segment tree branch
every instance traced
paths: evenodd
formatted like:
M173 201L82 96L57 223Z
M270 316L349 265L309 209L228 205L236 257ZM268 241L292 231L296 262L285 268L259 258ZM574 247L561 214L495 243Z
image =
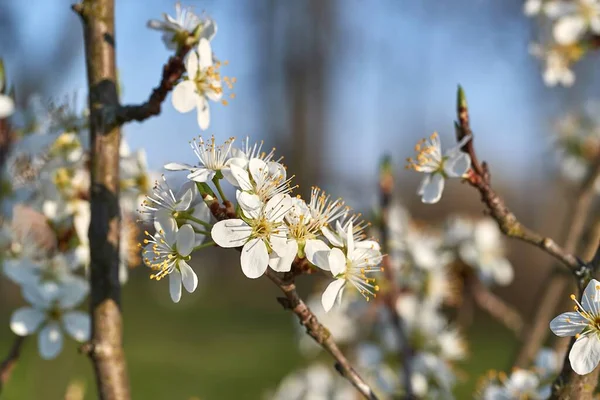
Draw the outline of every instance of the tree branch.
M513 308L493 293L483 284L478 279L473 279L473 283L471 281L473 298L478 306L504 325L509 329L514 332L517 337L520 337L523 331L524 322L520 314Z
M285 300L278 301L287 309L290 309L298 318L300 322L306 329L307 334L311 337L336 360L336 370L356 388L366 399L377 400L377 397L369 386L353 368L348 360L337 346L326 327L323 326L297 293L294 281L283 281L274 271L267 269L265 275L279 287L285 296Z
M19 359L21 350L26 337L19 336L15 336L13 344L11 347L7 356L0 365L0 393L1 395L4 386L10 378L15 367Z
M381 218L380 222L381 242L381 249L384 256L382 263L382 267L385 277L387 283L384 288L383 298L385 306L387 307L397 336L400 348L399 356L402 367L404 378L404 383L406 392L404 396L408 399L413 398L413 392L411 382L412 373L411 368L411 362L413 353L408 340L404 322L396 310L396 304L400 295L393 267L390 262L389 251L390 236L389 221L390 210L394 187L394 179L392 167L390 160L386 157L383 161L380 168L379 184L380 204Z
M90 255L90 311L92 323L92 340L82 348L90 357L95 371L99 398L103 400L127 400L131 397L122 342L122 318L120 306L119 257L120 226L119 191L119 149L121 136L119 126L111 123L110 111L119 106L116 82L114 6L114 0L84 0L72 8L80 15L83 25L89 97L90 123L90 173L91 177L90 194L91 218L89 229Z
M161 111L161 105L185 71L184 59L186 54L190 51L190 46L184 46L179 48L176 54L170 58L164 66L160 83L152 92L148 100L140 105L131 105L119 106L116 113L116 122L119 126L132 121L143 121L153 116L159 115Z

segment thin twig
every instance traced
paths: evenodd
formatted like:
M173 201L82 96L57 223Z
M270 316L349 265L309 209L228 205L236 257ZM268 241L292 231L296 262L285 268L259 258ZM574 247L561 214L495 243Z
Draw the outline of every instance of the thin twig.
M377 397L369 386L352 367L349 361L337 346L326 327L321 324L316 317L297 293L294 281L285 281L278 276L274 271L267 269L265 275L278 286L285 295L285 299L279 299L279 302L287 309L291 310L298 318L300 322L306 329L307 334L311 337L336 360L336 370L346 379L367 399L376 400Z
M185 71L184 59L186 55L190 50L190 46L183 46L178 49L176 54L169 59L163 68L162 77L158 87L154 88L148 100L140 105L125 105L118 108L116 114L116 121L119 126L131 121L143 121L153 116L159 115L161 111L161 106L168 94L181 77Z
M25 340L25 336L16 336L7 356L0 365L0 395L3 390L3 388L10 378L15 367L19 359L22 347Z
M472 294L476 304L509 329L518 337L522 334L524 322L520 314L513 308L493 293L482 283L478 280L474 279L471 283Z
M381 217L380 221L381 241L381 249L384 254L382 265L386 281L383 295L384 303L388 309L399 343L400 348L399 357L404 377L405 393L405 398L411 399L413 395L411 380L412 375L411 370L412 350L408 341L406 329L404 322L395 307L399 297L399 291L394 271L389 254L390 233L389 224L390 209L394 188L394 177L390 160L387 157L382 163L380 169L380 177L379 184Z

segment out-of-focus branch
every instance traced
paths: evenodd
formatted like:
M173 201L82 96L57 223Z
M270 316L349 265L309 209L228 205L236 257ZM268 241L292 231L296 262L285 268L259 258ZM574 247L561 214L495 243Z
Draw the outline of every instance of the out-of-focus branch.
M285 296L277 299L284 308L292 311L298 318L300 322L306 329L307 334L311 337L336 360L335 369L347 380L367 399L374 400L378 399L374 392L355 370L336 344L327 328L323 326L297 293L294 279L296 275L300 275L306 268L306 259L296 257L292 265L291 271L282 278L275 272L267 268L265 275L278 286ZM221 205L216 199L209 206L212 214L218 220L223 220L232 218L236 218L235 208L231 202L227 201Z
M329 331L318 320L298 294L293 280L285 281L278 276L274 271L267 269L266 276L278 286L284 294L286 298L278 298L278 301L287 309L291 310L298 318L300 322L306 329L307 334L311 337L336 360L336 370L346 379L367 399L376 400L377 397L369 386L354 369L334 341Z
M394 189L394 182L393 169L388 156L381 163L379 179L380 209L381 214L380 219L381 245L381 250L384 255L382 262L382 266L387 284L383 288L383 299L388 310L397 335L400 348L399 357L403 369L405 393L406 398L412 398L413 395L411 381L411 369L412 349L410 348L404 323L396 309L396 304L399 296L399 292L393 267L390 262L389 251L390 235L389 220L391 203Z
M527 242L540 248L574 271L580 267L578 260L573 254L562 248L550 238L542 235L524 226L509 209L502 198L492 189L490 173L486 163L479 163L474 147L474 139L472 136L463 149L471 157L472 167L465 180L479 191L483 202L487 207L490 214L495 220L503 233L507 236ZM459 121L456 125L457 137L461 139L468 135L472 135L466 99L463 90L459 87L457 107Z
M520 337L523 331L524 322L520 314L513 308L493 293L482 283L476 279L471 282L471 291L474 300L478 307L484 310L493 317L509 329L518 337Z
M123 322L120 304L121 286L119 279L120 210L119 205L119 152L121 135L119 126L111 123L110 112L119 105L116 83L114 0L84 0L72 7L81 17L85 41L90 117L90 200L91 216L89 230L90 256L90 314L92 322L92 340L81 348L88 354L93 364L98 390L98 397L102 400L129 400L130 388L122 342Z
M129 105L119 106L116 113L116 122L119 126L132 121L141 121L160 114L161 110L161 106L168 94L181 77L185 71L184 59L186 55L190 50L190 46L183 46L178 49L176 54L170 58L164 66L160 83L152 92L147 101L139 105Z
M25 337L20 336L16 336L12 345L6 357L0 365L0 393L1 395L4 386L9 379L19 359L21 350L25 339Z

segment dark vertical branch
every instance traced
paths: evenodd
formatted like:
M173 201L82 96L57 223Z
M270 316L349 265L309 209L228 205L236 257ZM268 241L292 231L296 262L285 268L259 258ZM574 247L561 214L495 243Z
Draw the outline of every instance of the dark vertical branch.
M82 348L91 358L94 367L100 400L121 400L131 398L122 343L122 316L120 308L119 257L120 214L118 201L119 189L119 158L120 130L117 125L105 123L113 117L108 114L118 106L118 99L116 81L114 15L114 0L85 0L72 8L82 17L84 34L89 93L91 152L90 172L91 176L91 190L90 194L91 216L89 235L91 254L91 271L90 275L91 295L92 340Z
M20 354L25 338L26 337L16 336L14 341L6 357L0 365L0 393L1 395L4 386L9 379L18 361Z

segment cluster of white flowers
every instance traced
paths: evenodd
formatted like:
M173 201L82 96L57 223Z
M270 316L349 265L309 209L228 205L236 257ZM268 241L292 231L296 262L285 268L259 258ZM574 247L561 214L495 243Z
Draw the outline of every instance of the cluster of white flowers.
M477 398L484 400L530 399L535 400L541 400L549 398L551 394L551 385L553 380L560 371L561 363L557 354L551 349L544 348L540 350L533 366L529 369L514 369L508 377L504 372L491 371L480 380Z
M539 17L542 23L542 29L550 31L548 38L543 40L546 44L532 44L531 49L532 54L545 62L545 71L543 75L544 82L549 86L560 84L564 86L571 86L575 80L575 76L570 66L579 60L590 47L587 42L600 33L600 2L596 0L527 0L524 5L524 14L530 17Z
M152 20L147 23L149 27L163 32L163 40L169 49L178 49L184 47L194 47L188 54L185 62L186 74L181 81L175 86L172 96L172 102L175 109L183 114L196 109L197 115L197 121L200 129L207 130L210 124L210 118L209 101L221 102L226 105L227 101L223 99L223 84L231 90L236 78L221 77L220 70L221 62L215 61L210 42L216 34L217 26L214 20L206 16L200 17L193 13L192 8L182 8L178 2L176 8L176 14L174 18L165 14L164 21ZM235 96L230 94L231 99Z
M556 124L556 135L553 139L553 144L556 149L561 173L569 180L575 182L581 182L587 174L591 166L597 159L600 154L600 120L598 117L600 110L600 104L597 102L589 102L578 112L567 113L558 120ZM600 179L596 184L597 191L600 191Z
M20 287L24 298L31 305L17 310L12 315L10 326L15 334L22 336L38 333L39 354L46 359L55 358L63 347L62 328L77 341L86 341L90 333L90 320L87 313L75 310L87 297L89 286L85 277L89 259L88 229L90 221L88 152L85 145L87 133L84 116L72 117L78 113L65 106L55 107L45 108L35 122L30 121L19 133L22 138L14 144L3 172L5 179L12 184L12 193L2 200L4 218L2 225L3 274ZM147 189L147 175L144 151L131 153L124 143L121 152L121 204L124 220L122 237L127 239L122 243L120 277L123 283L127 278L127 270L139 257L136 251L137 229L131 220L134 211L132 207Z
M187 181L176 194L171 190L166 180L155 188L155 192L143 203L142 210L154 221L157 233L145 241L144 260L149 267L162 271L155 276L159 278L181 272L182 264L186 270L191 251L198 248L205 237L210 236L216 245L225 248L241 248L240 262L243 273L251 279L259 278L269 268L277 272L289 272L296 258L306 258L312 265L330 273L334 279L322 295L322 305L327 312L341 299L343 290L349 282L368 300L376 295L378 288L372 275L378 271L382 256L377 242L367 239L363 231L366 226L340 199L333 199L317 188L312 188L310 201L306 202L298 196L290 197L293 187L284 165L274 159L274 152L261 152L262 143L251 145L247 139L241 148L233 148L233 137L220 145L216 145L214 137L208 142L200 137L190 143L199 162L197 166L171 162L164 167L169 170L188 171ZM212 223L208 204L220 197L222 201L227 200L220 183L223 179L236 189L237 211L235 217ZM183 232L190 241L189 246L173 245ZM173 301L179 301L179 295L175 293L172 284ZM217 196L209 187L210 182L214 185ZM185 286L188 291L193 291L194 285ZM185 227L193 223L197 226Z

